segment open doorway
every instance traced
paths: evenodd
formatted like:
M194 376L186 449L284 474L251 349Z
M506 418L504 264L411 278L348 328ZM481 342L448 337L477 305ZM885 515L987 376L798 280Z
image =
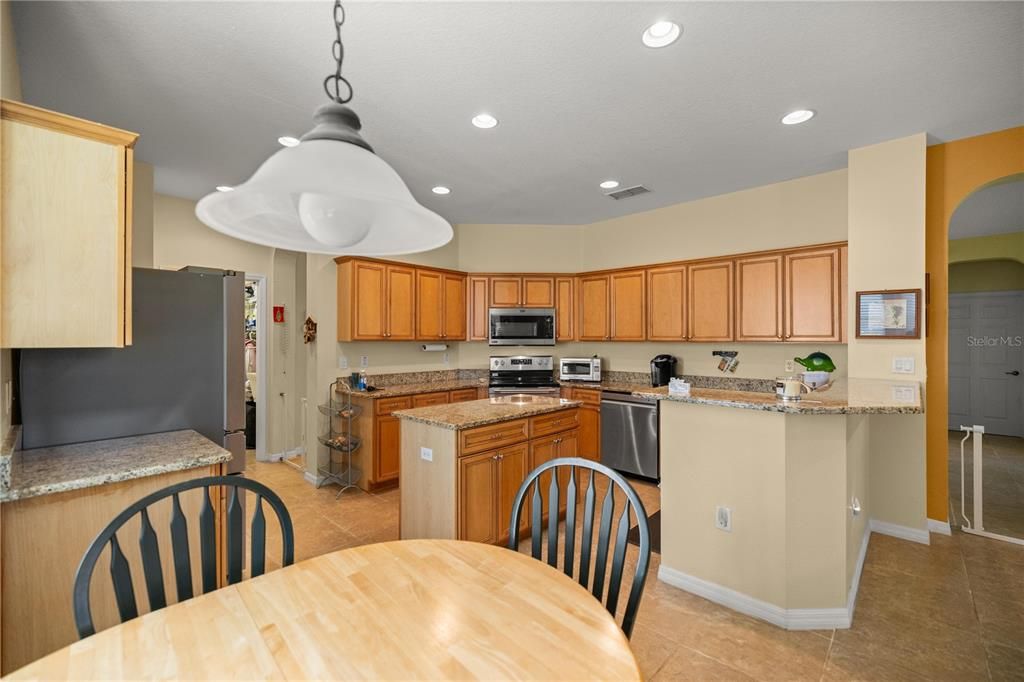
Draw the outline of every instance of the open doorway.
M949 469L951 510L955 525L968 523L987 533L1024 541L1024 177L1016 176L987 185L968 196L958 207L950 220L948 285ZM975 450L972 439L980 439L981 447Z
M267 312L265 275L246 274L244 290L244 335L243 346L239 351L244 357L245 378L246 421L245 426L247 458L263 457L266 453L266 404L264 387L267 379L266 366L266 318Z

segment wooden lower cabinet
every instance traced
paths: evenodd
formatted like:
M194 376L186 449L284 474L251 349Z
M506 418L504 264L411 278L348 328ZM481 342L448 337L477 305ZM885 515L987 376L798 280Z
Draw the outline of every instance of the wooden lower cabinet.
M600 461L600 443L601 439L600 422L600 411L601 393L600 389L594 389L573 387L564 397L583 402L579 410L579 425L578 448L579 456L595 461Z
M400 450L400 423L397 417L390 416L377 417L375 429L375 439L376 449L373 472L375 485L384 485L397 481L399 474Z
M446 404L450 403L449 392L435 392L433 393L426 393L413 396L413 407L415 408Z
M507 543L509 536L509 527L515 496L529 470L529 446L524 443L517 445L459 458L459 539L489 543ZM527 516L521 519L521 527L526 527Z
M2 645L0 649L0 670L4 675L78 640L72 609L73 584L79 562L98 533L125 508L149 494L166 487L200 477L221 474L221 464L6 502L2 506L0 554L3 558L2 575ZM109 551L105 549L91 579L92 615L98 632L119 622L109 571ZM177 603L169 535L170 503L164 500L150 509L150 519L159 539L167 603ZM138 544L140 524L138 515L119 532L121 545L135 580L136 600L140 615L148 612ZM179 501L190 526L193 585L200 586L199 536L195 528L201 507L201 489L182 493ZM214 501L218 532L223 521L223 507ZM266 508L268 526L276 527L276 517Z
M469 401L478 399L479 393L479 388L466 388L462 389L452 390L450 393L449 402L453 403Z

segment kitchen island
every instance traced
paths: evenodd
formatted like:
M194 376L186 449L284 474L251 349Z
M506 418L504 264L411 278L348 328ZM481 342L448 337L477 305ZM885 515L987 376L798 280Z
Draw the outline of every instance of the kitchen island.
M508 541L508 528L514 496L528 473L542 463L557 457L578 456L580 413L580 401L525 395L503 397L395 411L393 415L401 421L400 499L401 503L400 539L434 538L467 540L501 544Z
M858 583L870 533L873 502L907 492L894 489L890 481L871 481L868 467L873 439L895 438L891 420L924 419L919 383L850 379L812 393L797 402L783 402L772 393L693 388L690 396L671 396L665 388L637 390L636 394L659 398L662 507L660 580L788 629L848 628L852 619ZM903 455L910 470L923 470L923 454L908 447Z

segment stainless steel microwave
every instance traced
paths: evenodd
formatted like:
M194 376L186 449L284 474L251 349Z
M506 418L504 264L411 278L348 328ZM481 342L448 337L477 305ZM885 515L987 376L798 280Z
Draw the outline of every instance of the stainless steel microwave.
M488 343L492 346L518 345L525 346L554 346L556 338L555 310L551 308L489 308L489 328Z
M584 381L601 382L601 359L596 357L590 358L561 358L559 362L559 376L560 380L569 381Z

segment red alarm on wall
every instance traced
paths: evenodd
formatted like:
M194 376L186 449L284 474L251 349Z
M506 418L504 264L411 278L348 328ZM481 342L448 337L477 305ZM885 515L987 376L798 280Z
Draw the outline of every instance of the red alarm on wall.
M282 305L274 305L273 308L273 321L276 323L284 323L285 319L285 307Z

